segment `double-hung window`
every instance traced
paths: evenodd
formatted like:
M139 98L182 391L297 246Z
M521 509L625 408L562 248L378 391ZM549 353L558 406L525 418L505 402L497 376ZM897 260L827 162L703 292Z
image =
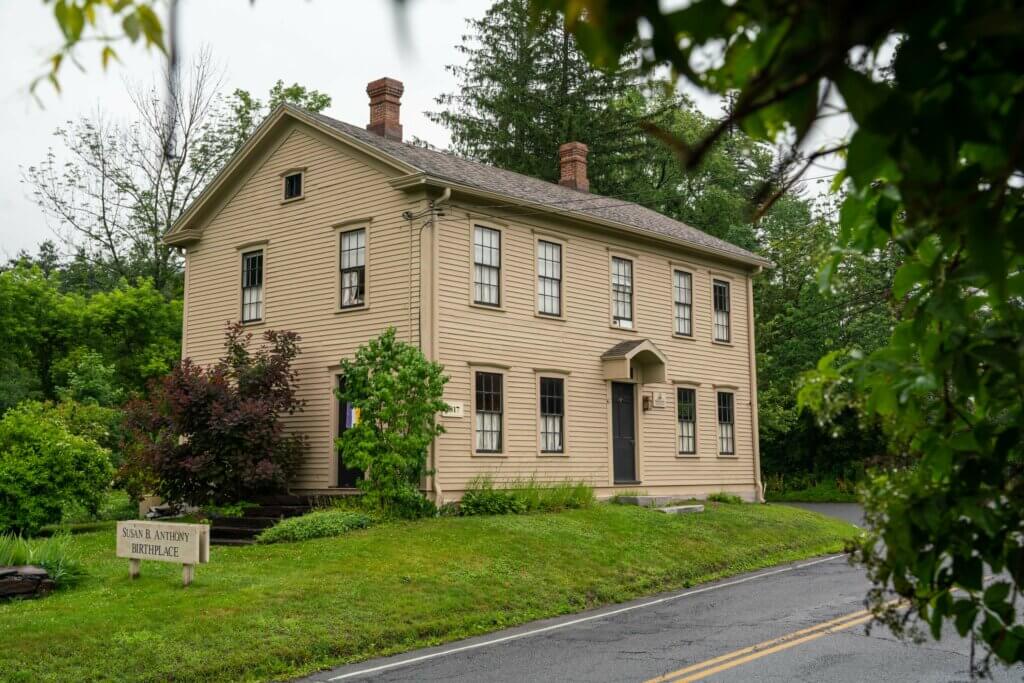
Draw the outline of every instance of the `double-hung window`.
M717 406L719 430L719 451L721 454L730 455L735 453L734 432L734 394L727 392L718 392L717 397Z
M476 452L491 453L500 453L502 449L503 405L503 375L499 373L483 372L475 372L475 418L476 422L475 447Z
M499 230L478 226L474 227L474 303L498 307L500 303L501 234Z
M611 257L611 276L613 315L613 321L616 326L629 329L633 329L633 262L628 259L617 257Z
M539 381L539 396L541 453L564 453L564 414L565 410L564 389L564 379L553 377L541 377Z
M262 320L263 312L263 249L242 253L242 322L254 322Z
M679 426L679 453L691 455L696 453L696 390L691 388L677 388L677 415Z
M366 231L364 227L359 229L342 232L340 236L340 308L346 308L359 307L365 305L366 275Z
M730 287L728 282L720 280L713 280L714 340L726 342L730 341Z
M537 300L538 312L545 315L560 316L562 309L562 248L560 244L539 239L537 243Z
M674 274L675 329L675 334L687 336L693 336L692 317L692 273L675 269Z

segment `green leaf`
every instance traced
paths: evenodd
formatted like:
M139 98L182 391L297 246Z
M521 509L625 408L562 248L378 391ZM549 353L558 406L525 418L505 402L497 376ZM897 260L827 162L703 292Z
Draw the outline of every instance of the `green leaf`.
M125 33L132 42L136 42L141 34L141 25L138 17L134 14L127 14L122 21L122 26L125 32Z
M845 66L835 80L836 85L843 97L849 111L855 122L864 127L868 122L868 117L885 103L891 92L890 88L884 84L875 81L864 74Z
M893 296L897 298L902 298L916 285L930 281L930 269L922 264L914 261L909 261L899 268L894 278L893 285Z

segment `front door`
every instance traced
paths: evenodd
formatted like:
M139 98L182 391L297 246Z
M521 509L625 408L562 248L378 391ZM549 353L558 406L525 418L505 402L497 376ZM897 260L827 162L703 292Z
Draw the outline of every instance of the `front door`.
M636 437L635 424L635 385L627 383L613 382L611 387L612 397L611 417L612 421L613 455L613 470L615 483L637 483L635 448Z
M358 413L351 403L337 399L338 403L337 410L338 419L336 436L341 437L345 431L353 426L358 419ZM362 473L359 469L346 466L344 452L338 450L338 481L337 486L343 488L354 488ZM344 386L344 377L337 376L337 386L340 391Z

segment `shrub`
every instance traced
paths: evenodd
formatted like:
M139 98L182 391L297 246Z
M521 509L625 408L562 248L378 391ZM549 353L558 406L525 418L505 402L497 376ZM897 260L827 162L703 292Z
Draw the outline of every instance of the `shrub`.
M436 421L436 414L447 407L441 398L447 378L441 365L427 360L418 348L397 339L395 329L389 328L381 336L360 347L353 360L343 359L340 366L344 382L336 395L359 410L359 420L338 439L337 446L343 450L347 464L367 473L357 484L364 491L366 503L390 516L415 517L434 513L436 508L417 490L422 479L427 473L426 460L428 448L435 437L445 431Z
M494 514L518 514L530 512L557 512L562 510L589 507L595 500L592 488L582 482L567 481L552 483L537 482L533 479L522 481L516 480L502 488L496 488L492 479L485 475L471 481L460 502L460 513L467 516Z
M207 505L202 508L203 516L209 518L217 517L226 518L241 518L245 516L245 510L259 506L257 504L245 501L240 501L235 503L220 505Z
M740 496L723 492L710 493L706 498L707 501L728 504L740 504L744 502Z
M19 535L10 533L0 534L0 566L34 565L43 567L58 587L70 586L78 582L85 574L84 569L71 550L71 538L69 534L59 534L43 539L28 540Z
M109 406L119 403L122 399L123 392L116 384L115 367L104 363L102 355L88 348L80 348L67 357L64 364L68 366L66 385L57 390L58 395L62 400L97 406Z
M302 402L296 397L296 376L291 364L299 352L296 333L268 330L262 335L266 344L254 353L249 349L252 336L239 324L229 324L225 339L225 357L206 369L184 358L165 378L152 384L148 398L131 401L126 408L128 436L125 445L127 462L119 478L137 496L147 488L169 501L198 505L229 503L284 489L306 445L303 436L285 433L280 417L301 410Z
M263 543L292 542L341 535L350 531L371 526L375 520L369 515L351 510L339 509L325 509L311 512L301 516L286 519L259 534L256 542Z
M94 513L98 510L113 474L108 452L94 441L72 434L62 422L51 417L41 403L27 403L7 412L0 421L0 531L12 531L32 535L44 525L60 522L65 509L77 504Z

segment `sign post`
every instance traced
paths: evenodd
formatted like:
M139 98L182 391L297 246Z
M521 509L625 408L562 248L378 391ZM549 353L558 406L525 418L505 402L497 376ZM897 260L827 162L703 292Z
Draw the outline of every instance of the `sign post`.
M129 558L129 575L131 579L139 578L142 559L183 564L182 579L185 587L190 585L194 577L194 569L196 564L209 562L209 527L203 524L186 524L144 521L122 521L117 524L117 557Z

